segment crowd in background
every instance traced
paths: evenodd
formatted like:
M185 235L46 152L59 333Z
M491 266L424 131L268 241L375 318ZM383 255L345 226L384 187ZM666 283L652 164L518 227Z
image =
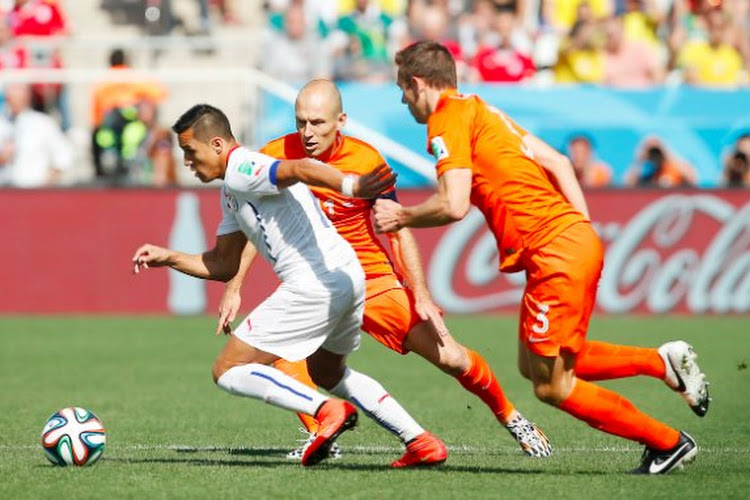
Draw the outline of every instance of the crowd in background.
M750 62L750 0L269 0L259 67L271 75L293 83L319 77L370 82L392 81L394 52L414 41L425 38L443 43L457 58L460 81L537 84L596 84L624 88L642 88L670 83L729 89L747 85ZM110 55L108 80L92 88L90 150L98 181L108 185L147 185L161 187L176 184L177 154L171 132L158 121L159 104L166 98L166 88L155 81L118 81L117 72L129 68L125 51L116 48ZM65 134L69 124L64 85L41 83L4 85L4 110L0 119L0 185L18 187L54 186L73 163L72 147ZM40 38L65 36L69 30L61 3L56 0L0 0L0 69L59 68L64 64L54 44L36 43ZM624 179L624 185L662 187L695 185L695 169L657 137L644 138ZM584 187L613 186L612 168L597 157L594 141L584 133L571 136L563 147ZM750 132L741 135L723 161L722 186L750 186ZM199 0L201 17L212 4L220 10L223 22L237 23L226 2Z
M266 69L282 78L303 79L320 76L343 80L379 81L392 78L391 62L395 51L418 39L437 41L448 47L459 63L461 81L477 82L589 83L628 88L640 88L669 82L728 88L747 85L750 65L750 41L749 37L750 2L745 0L271 0L268 4L268 44L274 48L264 60ZM284 57L275 57L280 46Z

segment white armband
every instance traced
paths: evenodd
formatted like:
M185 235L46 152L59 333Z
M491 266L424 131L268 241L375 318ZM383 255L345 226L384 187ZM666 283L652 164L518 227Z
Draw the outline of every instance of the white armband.
M354 190L354 183L358 176L352 174L344 176L341 185L341 191L345 196L350 197L354 197L353 188Z

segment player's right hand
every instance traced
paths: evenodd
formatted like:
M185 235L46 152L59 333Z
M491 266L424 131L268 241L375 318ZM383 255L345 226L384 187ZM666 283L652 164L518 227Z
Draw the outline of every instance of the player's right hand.
M367 199L374 198L391 188L395 185L397 174L386 164L382 164L375 168L371 171L359 177L355 183L354 194L357 198L363 198Z
M232 333L231 323L236 317L241 305L241 295L238 290L227 288L225 290L219 305L219 318L215 335L220 335L222 332L228 335Z
M421 297L415 294L415 307L416 311L422 320L428 322L434 332L439 337L444 337L450 334L442 316L442 309L434 303L431 297Z
M399 230L403 227L400 222L401 213L403 208L400 204L392 200L380 198L375 203L373 207L373 214L375 231L380 234L385 233L391 233Z
M132 259L133 267L133 273L138 274L141 269L147 269L150 267L158 267L168 265L171 255L171 251L165 248L149 244L146 244L137 249Z

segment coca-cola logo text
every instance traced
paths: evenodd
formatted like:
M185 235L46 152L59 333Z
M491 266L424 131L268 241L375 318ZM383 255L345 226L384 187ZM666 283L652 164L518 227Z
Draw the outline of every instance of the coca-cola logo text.
M598 231L607 246L604 269L597 298L599 308L605 312L621 313L635 311L660 313L674 311L702 313L750 312L750 201L738 208L720 197L708 194L655 194L645 205L621 204L624 211L636 209L631 216L613 206L594 212ZM436 246L428 272L430 288L436 301L448 312L464 313L516 308L522 295L525 278L522 273L502 276L497 270L497 251L495 241L480 213L474 209L460 222L447 229Z

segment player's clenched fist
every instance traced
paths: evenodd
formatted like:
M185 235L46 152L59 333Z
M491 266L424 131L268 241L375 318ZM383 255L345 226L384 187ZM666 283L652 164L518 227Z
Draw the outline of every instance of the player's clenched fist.
M381 199L383 198L377 200L374 206L374 219L376 232L381 233L385 233L398 231L402 227L400 223L400 216L402 208L402 205L389 199Z
M132 259L133 265L133 270L134 274L138 274L141 269L146 269L150 267L157 267L169 265L171 256L171 251L165 248L149 244L146 244L137 249Z

